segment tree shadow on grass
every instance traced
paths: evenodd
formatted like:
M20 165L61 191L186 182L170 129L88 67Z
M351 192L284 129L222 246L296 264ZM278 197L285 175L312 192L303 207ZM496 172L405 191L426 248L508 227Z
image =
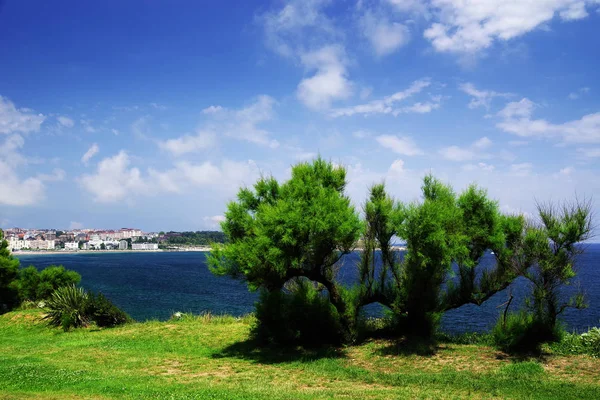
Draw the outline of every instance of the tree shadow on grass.
M311 348L269 345L262 344L255 340L250 339L245 341L235 343L226 347L217 353L212 355L213 358L238 358L264 364L273 364L302 361L300 362L307 362L327 358L342 358L346 356L345 351L337 347L327 347Z
M390 341L388 345L378 350L378 353L383 356L407 356L416 355L425 357L429 357L435 355L439 348L438 342L434 340L430 340L417 337L405 337Z

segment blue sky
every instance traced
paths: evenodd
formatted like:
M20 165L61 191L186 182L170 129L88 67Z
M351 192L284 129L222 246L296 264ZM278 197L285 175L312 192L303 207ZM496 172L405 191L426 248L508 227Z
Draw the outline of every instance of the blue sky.
M364 201L370 184L384 180L391 194L403 201L418 200L421 178L430 171L459 190L474 182L486 188L506 212L534 213L536 201L559 201L577 196L595 198L595 210L600 209L600 74L600 11L599 0L473 0L273 1L231 2L153 1L53 2L0 0L0 227L108 228L137 227L147 231L214 229L240 186L252 184L261 174L286 179L293 164L320 155L348 168L348 193L358 207Z

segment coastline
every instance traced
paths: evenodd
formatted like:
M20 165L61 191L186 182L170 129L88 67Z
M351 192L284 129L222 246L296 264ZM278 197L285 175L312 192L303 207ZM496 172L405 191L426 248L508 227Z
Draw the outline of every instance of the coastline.
M212 249L207 247L205 248L199 247L197 248L173 249L143 250L87 250L69 251L49 250L27 251L22 251L12 252L12 256L48 255L65 255L88 254L113 254L136 253L159 253L163 252L167 253L184 252L208 252Z

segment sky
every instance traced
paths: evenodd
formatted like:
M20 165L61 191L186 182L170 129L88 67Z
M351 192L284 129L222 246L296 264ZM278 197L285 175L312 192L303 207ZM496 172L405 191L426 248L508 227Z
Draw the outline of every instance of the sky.
M228 202L234 199L239 187L252 185L261 175L288 180L292 165L321 156L347 168L347 193L360 210L372 183L385 182L388 190L399 201L419 201L422 178L430 172L459 191L475 182L499 202L502 212L534 215L536 202L558 202L591 197L597 215L600 205L600 0L398 0L160 1L64 1L0 0L0 228L139 228L145 231L218 229Z

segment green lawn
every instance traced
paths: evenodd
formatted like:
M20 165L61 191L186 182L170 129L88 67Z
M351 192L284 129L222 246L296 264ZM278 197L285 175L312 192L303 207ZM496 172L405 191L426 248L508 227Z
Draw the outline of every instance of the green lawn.
M319 352L258 350L246 342L252 318L210 317L185 318L179 321L135 323L112 329L82 329L69 332L49 328L39 321L41 315L37 310L13 312L0 316L0 399L128 398L289 399L352 398L363 399L416 398L581 398L600 399L600 361L584 355L562 356L547 354L539 359L515 360L488 346L442 343L431 355L418 355L391 341L377 340L357 346Z

